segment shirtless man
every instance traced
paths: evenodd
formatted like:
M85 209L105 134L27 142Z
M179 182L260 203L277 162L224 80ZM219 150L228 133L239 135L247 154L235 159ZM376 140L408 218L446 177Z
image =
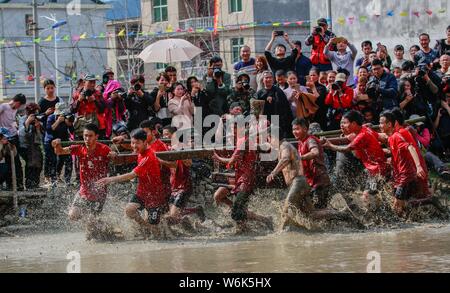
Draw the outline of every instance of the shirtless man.
M278 174L282 171L286 184L290 188L284 204L282 212L282 230L287 224L292 224L299 227L305 227L296 221L293 217L289 215L289 207L293 207L298 211L310 218L316 220L329 219L352 219L349 210L341 212L331 209L315 209L311 200L311 188L304 174L303 166L298 150L290 143L284 140L280 145L280 140L273 136L270 139L272 148L278 151L278 164L271 173L267 176L266 181L267 183L271 183Z

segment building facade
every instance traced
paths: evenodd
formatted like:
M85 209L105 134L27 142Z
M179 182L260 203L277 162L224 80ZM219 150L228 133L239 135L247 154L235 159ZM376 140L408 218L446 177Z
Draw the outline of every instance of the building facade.
M144 69L143 62L137 57L142 50L145 40L142 36L141 13L141 5L140 0L113 0L106 2L113 7L106 12L107 22L107 31L111 37L108 40L108 50L107 55L108 65L116 75L116 78L123 84L128 84L133 75L140 74L144 74Z
M90 73L102 76L101 75L107 63L106 21L106 11L110 6L98 0L76 0L76 7L71 0L48 0L38 1L37 13L38 17L39 40L33 39L33 22L31 0L1 0L0 6L0 97L11 97L18 93L24 93L30 100L34 100L34 69L33 42L37 42L39 46L41 76L37 77L42 81L47 78L56 79L56 69L59 73L59 95L63 97L69 97L76 78L82 74ZM54 32L52 28L53 22L47 17L68 21L65 25L58 28L57 37L57 49L55 54ZM56 54L58 59L58 68L56 68L55 61Z
M189 30L185 33L177 33L175 37L186 39L204 50L204 54L192 61L177 65L180 70L179 78L185 79L190 75L201 77L205 74L207 61L212 56L218 53L224 60L224 70L231 71L235 62L239 61L239 51L242 46L247 45L251 48L254 56L264 54L264 49L271 36L272 30L284 30L290 34L292 40L304 40L309 30L309 25L301 26L291 25L284 27L273 27L272 22L295 22L309 19L309 0L272 1L266 0L219 0L218 21L218 26L224 28L219 30L216 36L212 30L214 23L214 0L141 0L143 31L156 32L177 31L178 27L182 31ZM163 68L163 64L145 64L146 73L150 71L156 73ZM268 26L244 26L251 23L268 23ZM168 36L161 33L162 38ZM156 38L148 42L154 42ZM280 38L279 42L284 42Z

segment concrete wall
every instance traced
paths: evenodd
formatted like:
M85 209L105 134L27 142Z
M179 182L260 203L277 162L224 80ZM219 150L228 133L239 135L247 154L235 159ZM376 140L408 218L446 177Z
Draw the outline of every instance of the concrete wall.
M433 47L436 39L441 39L446 37L446 28L450 23L449 19L450 7L450 1L444 0L341 0L332 2L333 31L339 36L344 36L357 45L358 49L360 48L360 43L366 39L372 40L374 44L380 42L386 45L391 53L394 46L398 44L403 44L407 48L414 44L419 44L418 39L418 35L423 32L428 32L431 36ZM313 0L310 5L311 19L315 20L321 17L326 17L326 0ZM353 25L350 25L346 19L346 25L341 25L337 23L338 17L355 17ZM361 15L368 16L367 20L363 23L358 20ZM429 9L434 12L430 17L425 13L425 9ZM394 17L387 16L387 11L394 10ZM409 15L404 17L400 16L401 11L408 12ZM419 17L412 15L412 11L419 11L420 15ZM438 9L446 9L446 13L438 13ZM376 12L380 17L373 16Z

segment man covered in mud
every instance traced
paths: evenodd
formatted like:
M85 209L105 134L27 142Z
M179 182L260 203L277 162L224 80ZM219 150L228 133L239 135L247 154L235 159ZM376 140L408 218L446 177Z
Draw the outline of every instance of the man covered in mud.
M441 205L436 197L423 194L424 190L421 186L422 182L426 177L426 173L421 164L420 159L420 155L410 140L405 138L405 133L397 132L395 127L397 120L396 115L390 111L386 111L380 114L380 128L383 133L387 135L389 147L391 154L391 163L393 170L394 192L394 209L399 216L405 216L408 208L416 207L422 205L431 204L448 218L448 210Z
M107 188L104 186L100 187L95 184L96 181L107 176L110 159L116 157L116 153L112 152L108 146L97 142L99 135L99 128L94 124L87 124L83 131L84 145L74 145L62 148L60 139L56 139L52 141L52 146L54 147L56 155L73 155L79 158L80 166L80 189L75 197L74 201L69 210L69 219L75 221L83 219L87 227L87 236L88 240L97 237L106 232L109 228L104 225L97 217L102 211L107 195Z
M333 144L327 140L325 142L324 147L337 152L354 152L356 157L360 160L365 167L365 174L364 179L365 185L363 193L363 199L367 201L370 195L376 195L384 182L384 179L388 172L385 154L378 140L378 133L368 127L363 126L364 119L360 113L354 110L352 110L344 114L340 125L343 133L350 141L349 145L339 146Z
M237 127L237 142L235 151L230 158L226 158L219 156L215 151L213 159L230 167L234 166L235 174L235 187L231 190L225 187L219 187L215 193L214 198L217 204L224 204L231 207L231 217L237 224L238 232L243 232L247 230L247 220L252 220L264 223L268 228L272 229L272 220L268 218L248 210L249 197L253 193L256 179L256 162L257 158L256 145L253 145L255 140L249 138L249 134L248 127ZM235 196L234 201L227 197L230 195ZM240 125L239 121L236 122Z
M292 123L292 131L294 136L298 142L298 151L302 165L303 165L304 174L311 189L311 194L315 207L320 209L327 207L329 197L330 179L325 164L324 150L318 138L308 133L308 123L305 119L297 118Z
M276 136L272 135L270 138L271 149L278 152L278 164L270 174L266 178L266 183L271 183L278 174L282 172L287 186L289 187L289 191L282 209L282 221L281 230L291 224L298 227L304 227L298 220L297 222L295 215L289 215L289 208L293 207L295 211L300 213L308 218L315 220L329 220L334 219L341 220L352 219L350 211L338 211L331 209L316 209L312 203L311 198L311 188L304 174L303 165L298 150L290 143L286 141L281 142ZM293 124L294 127L300 124ZM308 131L306 127L306 132Z
M95 183L99 186L103 187L109 184L129 181L138 177L138 182L136 194L132 196L125 209L125 213L129 218L134 220L143 228L144 232L151 232L155 238L160 238L160 231L158 227L161 217L165 210L167 203L167 198L164 192L162 184L159 162L153 150L147 146L147 133L141 129L136 129L131 135L131 145L134 151L138 156L138 166L129 173L113 177L102 178ZM144 219L138 212L146 209L148 219Z

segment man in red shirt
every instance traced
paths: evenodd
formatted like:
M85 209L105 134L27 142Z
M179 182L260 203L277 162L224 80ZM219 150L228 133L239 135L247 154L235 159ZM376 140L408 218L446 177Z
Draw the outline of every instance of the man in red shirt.
M161 216L164 212L167 205L167 199L163 189L159 163L152 149L148 147L147 140L147 134L141 129L136 129L131 136L131 142L134 152L138 154L138 165L132 172L114 177L109 177L98 180L97 183L100 186L105 186L112 183L129 181L137 177L138 183L136 195L133 195L130 201L125 208L125 212L128 217L136 221L142 228L147 229L152 232L155 237L160 237L160 231L157 225L159 224ZM145 209L148 213L148 217L147 221L142 218L139 212Z
M392 111L396 119L395 130L399 132L415 149L419 157L420 163L425 173L424 178L419 178L419 188L422 190L419 196L423 197L427 197L431 196L431 192L428 186L428 168L424 158L417 142L412 133L407 129L408 125L405 125L405 120L403 114L399 108L394 108Z
M244 128L237 128L237 135L238 139L235 151L230 158L224 158L215 153L214 152L213 159L230 167L234 165L235 173L235 187L231 190L225 187L219 187L215 193L214 198L217 204L221 203L231 207L231 217L237 224L239 229L242 231L247 230L246 221L251 220L263 222L270 228L272 228L272 222L270 218L262 216L250 211L247 209L249 197L253 192L256 179L256 158L257 160L256 146L251 146L248 131ZM229 194L236 196L234 202L228 198Z
M344 73L338 73L336 76L335 82L329 86L329 92L325 99L325 105L330 106L327 114L328 122L328 126L329 130L339 129L339 122L345 112L351 109L354 94L353 89L346 85L347 78Z
M294 136L298 142L298 152L303 166L304 174L311 189L311 196L313 200L315 208L321 209L327 207L329 195L330 179L327 172L325 164L324 151L319 139L314 136L308 134L308 124L305 119L297 118L292 123L292 131Z
M398 215L404 215L407 204L413 207L426 204L432 204L440 211L447 215L448 212L446 208L443 208L435 197L430 197L422 198L421 192L423 191L420 187L420 180L426 178L426 173L420 162L419 155L411 142L404 138L400 132L395 130L396 116L392 112L386 111L380 114L380 128L388 137L388 142L392 157L392 161L394 185L394 208Z
M160 140L158 138L159 133L152 121L146 120L141 122L140 127L143 130L147 133L147 144L150 149L154 152L164 152L169 150L168 146ZM163 192L166 196L167 200L169 199L171 192L171 188L170 177L171 173L170 168L173 168L173 163L162 160L158 158L161 168L161 176L163 187ZM120 144L124 148L128 149L132 149L131 145L122 143L127 139L123 136L117 136L112 139L114 144Z
M106 105L106 103L100 91L96 90L96 76L88 74L84 79L84 86L80 91L76 91L73 95L73 101L71 105L71 111L79 117L83 117L90 120L91 122L96 124L99 128L99 134L100 138L104 139L106 132L106 121L104 113ZM77 136L79 132L77 126L78 122L75 122L75 135Z
M345 113L342 119L341 126L344 135L350 138L351 142L346 146L337 146L328 141L323 146L337 152L348 152L353 151L358 159L360 159L365 168L365 188L363 194L363 199L368 200L370 195L376 195L388 172L385 154L378 140L378 133L362 124L364 120L361 114L354 110Z
M196 213L203 223L205 220L205 215L202 206L199 206L187 209L186 204L189 198L192 194L193 189L191 175L192 160L188 160L178 160L174 162L168 162L172 164L171 169L171 175L170 179L171 185L171 195L169 199L169 213L167 217L169 224L176 224L181 222L185 228L191 229L190 221L184 216ZM169 148L172 150L180 149L181 144L174 142L179 140L177 139L172 139L177 129L174 127L169 126L164 128L165 138L170 139L173 143ZM184 131L183 135L190 135L189 131ZM191 141L190 140L188 147L190 146Z
M84 216L87 221L88 231L92 231L99 222L95 217L101 213L107 195L107 191L106 187L99 187L94 183L98 180L107 176L110 158L114 158L116 154L112 152L108 146L97 142L99 134L99 128L94 124L87 124L84 129L83 133L84 145L74 145L63 148L60 139L56 139L52 141L52 146L54 147L56 155L73 155L79 158L80 166L80 189L76 196L72 205L69 210L69 218L74 221L78 220Z

